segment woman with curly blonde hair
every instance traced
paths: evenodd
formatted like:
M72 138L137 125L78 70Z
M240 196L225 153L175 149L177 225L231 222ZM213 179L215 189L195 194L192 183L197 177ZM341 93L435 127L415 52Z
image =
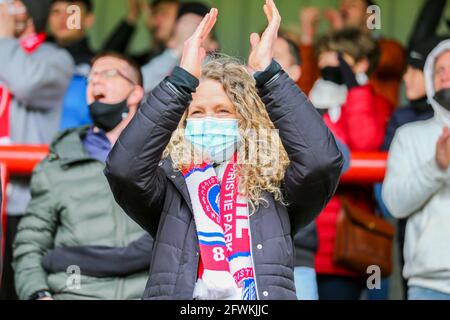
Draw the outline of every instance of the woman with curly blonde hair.
M342 156L333 137L309 101L273 58L274 45L281 19L273 0L266 0L264 8L269 24L262 36L252 33L250 40L252 48L247 67L232 58L223 56L208 58L202 44L216 22L218 11L214 9L206 16L194 34L186 41L180 66L154 90L121 136L110 154L105 172L116 199L128 215L152 235L154 242L149 280L144 295L145 299L232 299L237 300L296 299L293 270L294 256L292 237L301 227L311 222L324 207L335 191L343 163Z
M216 152L215 156L219 163L228 158L237 150L237 164L244 164L239 167L240 187L243 194L247 195L254 210L264 199L260 197L263 190L270 192L277 201L283 201L280 185L284 177L285 171L289 163L289 159L274 126L269 117L264 104L257 93L254 80L246 68L238 60L223 55L218 57L209 57L202 69L202 79L221 83L224 91L236 109L238 124L238 140L232 140L231 151L227 156L227 149ZM182 170L190 167L192 162L200 164L211 156L194 147L190 140L185 137L187 120L197 117L198 112L194 107L185 112L167 148L163 154L163 158L170 157L175 168ZM197 115L192 113L197 111Z

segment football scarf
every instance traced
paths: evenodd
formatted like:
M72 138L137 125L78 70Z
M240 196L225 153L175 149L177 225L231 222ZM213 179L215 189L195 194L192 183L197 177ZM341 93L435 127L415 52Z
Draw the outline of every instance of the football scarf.
M236 153L232 160L224 164L225 170L221 184L212 165L208 163L197 166L192 165L188 170L182 170L187 185L193 208L200 251L200 260L198 278L194 292L194 299L203 300L217 300L221 299L244 300L257 300L253 265L251 257L249 223L249 214L247 198L238 193L238 179L236 171Z

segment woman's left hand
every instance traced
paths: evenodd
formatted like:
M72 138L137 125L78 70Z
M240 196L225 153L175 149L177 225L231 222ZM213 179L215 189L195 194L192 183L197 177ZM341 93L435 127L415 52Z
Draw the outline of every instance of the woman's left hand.
M281 17L277 8L273 0L266 0L264 7L264 11L268 20L269 24L265 30L261 37L256 33L252 33L250 37L251 51L248 62L249 66L254 72L263 71L271 64L274 53L274 47L278 36L278 32L281 22Z

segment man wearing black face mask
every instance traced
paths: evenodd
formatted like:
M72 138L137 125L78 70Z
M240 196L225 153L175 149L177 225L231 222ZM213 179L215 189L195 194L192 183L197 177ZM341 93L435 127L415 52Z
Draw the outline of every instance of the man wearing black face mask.
M387 207L395 218L408 218L406 230L404 250L405 262L403 274L408 281L408 299L412 300L425 299L431 300L438 299L450 300L450 252L447 245L450 241L450 221L449 217L450 183L450 103L449 95L450 86L450 40L444 40L428 56L424 70L427 97L434 110L434 118L427 120L408 124L398 129L390 148L387 174L384 182L382 194Z
M42 258L49 249L79 246L95 246L124 247L144 235L142 229L124 214L122 210L116 203L103 173L106 158L122 131L137 112L139 104L143 97L142 78L139 67L127 58L114 53L106 53L96 57L93 62L87 89L87 98L94 125L68 130L60 134L52 143L49 156L38 166L32 178L31 186L33 197L20 224L15 242L14 263L17 293L21 299L137 299L141 297L146 281L146 272L133 272L105 279L94 276L86 276L82 269L83 281L80 287L66 285L68 275L65 270L58 272L47 272L41 264ZM81 268L82 262L73 264Z

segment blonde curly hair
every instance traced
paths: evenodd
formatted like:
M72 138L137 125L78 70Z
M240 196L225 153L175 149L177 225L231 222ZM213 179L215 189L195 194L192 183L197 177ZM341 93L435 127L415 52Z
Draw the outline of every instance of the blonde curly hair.
M283 195L280 188L289 160L278 133L269 117L265 106L257 92L255 81L244 65L236 59L223 55L207 57L202 69L202 79L208 79L217 81L223 85L224 90L236 108L239 122L238 166L239 186L239 192L248 198L254 212L256 207L267 202L262 196L262 192L266 191L272 194L275 200L284 203ZM175 169L182 170L190 167L192 163L200 163L204 156L197 151L184 136L184 131L188 114L187 110L182 118L178 127L164 153L164 157L171 157Z

